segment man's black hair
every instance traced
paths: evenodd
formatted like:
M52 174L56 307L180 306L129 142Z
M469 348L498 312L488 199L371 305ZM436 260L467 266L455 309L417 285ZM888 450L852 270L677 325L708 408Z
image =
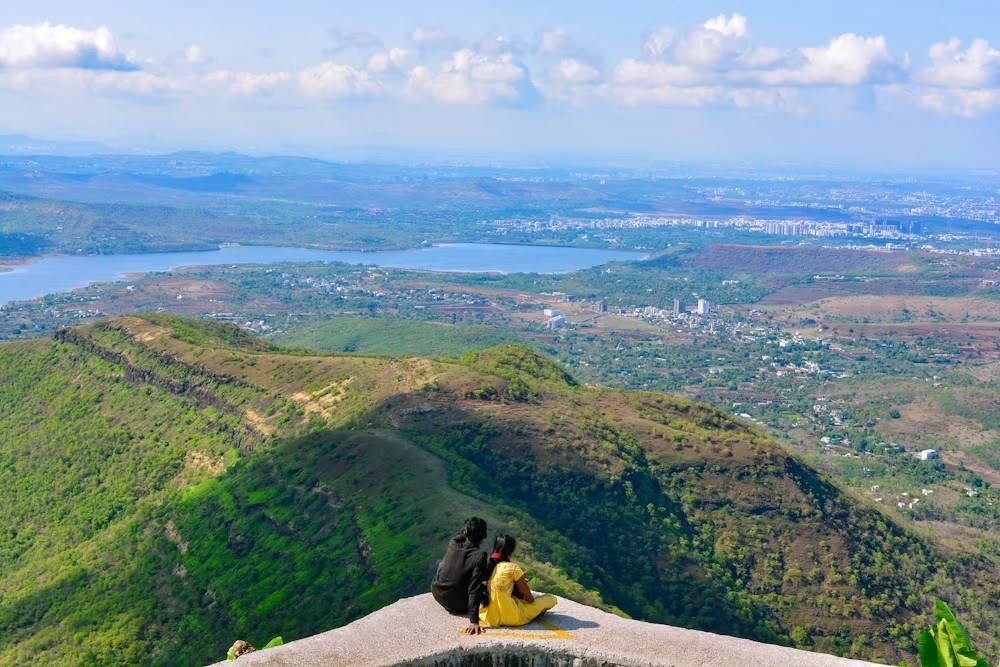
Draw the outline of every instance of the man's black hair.
M464 531L466 538L476 545L480 544L487 536L488 531L486 521L478 517L471 517L465 521Z

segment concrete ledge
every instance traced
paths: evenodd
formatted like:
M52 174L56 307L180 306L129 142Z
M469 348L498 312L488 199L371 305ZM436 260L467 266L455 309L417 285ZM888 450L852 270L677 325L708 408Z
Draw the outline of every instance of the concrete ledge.
M561 598L556 608L525 628L497 628L475 637L459 634L468 621L444 612L428 593L399 601L346 626L271 649L248 654L233 662L216 663L221 666L317 667L407 665L451 667L600 667L616 665L626 667L858 667L875 664L675 627L629 620Z

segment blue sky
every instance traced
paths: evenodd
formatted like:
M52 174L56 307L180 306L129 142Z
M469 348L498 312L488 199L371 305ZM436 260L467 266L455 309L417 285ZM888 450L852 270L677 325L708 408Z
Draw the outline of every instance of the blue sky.
M121 150L230 149L260 153L300 153L334 159L462 160L529 164L563 162L643 164L681 162L795 164L864 168L935 167L1000 169L1000 3L975 0L948 2L879 0L684 2L390 2L178 0L36 0L0 8L0 131L49 138L101 141Z

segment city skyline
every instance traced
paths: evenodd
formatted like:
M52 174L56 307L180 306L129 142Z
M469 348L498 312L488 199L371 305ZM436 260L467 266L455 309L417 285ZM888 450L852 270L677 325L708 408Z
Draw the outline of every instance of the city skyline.
M124 151L235 150L257 154L293 153L335 160L442 160L587 163L701 162L826 165L854 168L1000 168L993 148L1000 143L1000 10L988 3L839 3L837 8L787 6L779 2L732 2L723 4L631 3L623 10L599 3L582 7L565 2L462 5L382 3L378 8L301 2L279 9L267 3L140 3L123 7L105 0L85 4L44 0L0 14L0 134L95 142Z

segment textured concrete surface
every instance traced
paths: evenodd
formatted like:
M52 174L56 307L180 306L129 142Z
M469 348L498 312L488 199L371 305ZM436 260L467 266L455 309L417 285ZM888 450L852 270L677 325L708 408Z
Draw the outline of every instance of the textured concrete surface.
M445 613L428 594L404 599L343 627L271 649L246 655L233 662L217 663L237 667L267 666L278 667L416 665L514 667L583 667L617 665L629 667L661 666L682 667L857 667L874 664L669 626L628 620L560 598L558 606L525 628L490 628L485 635L467 636L459 634L468 620Z

